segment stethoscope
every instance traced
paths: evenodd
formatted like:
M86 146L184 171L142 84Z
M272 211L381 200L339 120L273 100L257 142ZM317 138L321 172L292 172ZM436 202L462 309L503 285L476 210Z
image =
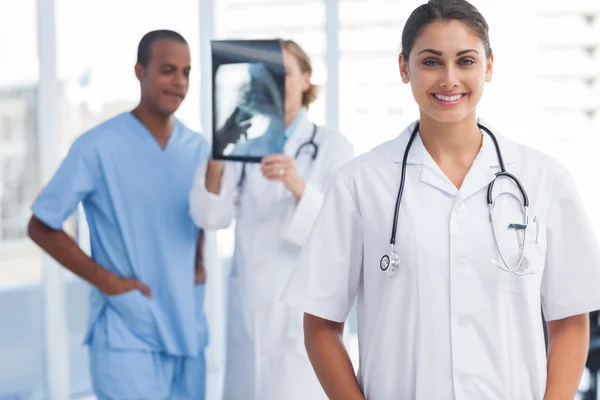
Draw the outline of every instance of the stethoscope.
M300 155L304 148L308 147L312 148L312 153L311 158L313 161L316 159L319 149L319 148L315 140L318 129L317 125L313 123L313 128L310 140L300 145L296 152L295 157L296 161L298 159Z
M312 123L313 127L311 136L309 141L302 143L298 148L295 154L295 160L298 160L301 154L305 153L305 148L310 148L311 152L311 160L314 161L317 156L319 151L319 147L315 140L318 132L318 126L314 123ZM246 163L243 163L242 170L237 184L238 192L240 192L246 177Z
M487 201L489 209L489 217L492 227L495 244L501 259L502 265L496 263L496 265L506 271L521 275L530 272L529 260L525 256L525 246L526 242L525 238L528 221L527 211L529 206L529 200L525 190L517 177L506 171L501 151L497 140L494 134L486 127L478 123L478 127L487 133L493 141L500 166L500 171L496 173L494 178L488 186L487 193ZM519 242L520 253L516 266L511 268L504 257L498 241L495 221L493 212L495 205L495 201L493 198L493 190L495 182L500 177L506 177L515 183L522 195L522 199L520 199L512 193L501 193L508 195L517 199L521 205L521 210L523 215L523 219L522 223L509 224L509 228L516 229ZM419 127L418 121L413 130L404 153L402 167L400 184L397 196L390 245L389 254L384 255L380 260L380 268L390 277L394 276L399 269L400 265L400 256L394 249L398 222L398 218L405 182L407 160L410 148L417 134ZM520 236L520 232L523 232L523 237Z

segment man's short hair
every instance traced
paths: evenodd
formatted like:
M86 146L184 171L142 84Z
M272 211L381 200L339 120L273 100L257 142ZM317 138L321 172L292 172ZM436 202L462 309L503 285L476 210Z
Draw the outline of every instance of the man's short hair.
M157 30L146 33L143 37L140 42L138 47L137 58L137 63L138 63L145 67L147 66L150 60L151 52L151 48L153 43L159 40L166 39L174 40L187 45L188 44L184 37L178 33L174 31L168 30Z

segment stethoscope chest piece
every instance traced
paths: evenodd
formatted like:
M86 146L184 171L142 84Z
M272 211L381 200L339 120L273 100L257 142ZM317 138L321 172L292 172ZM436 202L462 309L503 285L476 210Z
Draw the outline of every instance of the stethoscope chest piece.
M400 265L400 258L398 253L392 250L389 255L385 255L381 258L380 263L380 267L389 277L393 277L399 269Z

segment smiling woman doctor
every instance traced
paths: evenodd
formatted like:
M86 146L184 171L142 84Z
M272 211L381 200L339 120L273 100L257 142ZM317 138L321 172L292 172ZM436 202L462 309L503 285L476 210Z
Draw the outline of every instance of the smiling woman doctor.
M198 225L206 229L226 228L236 219L233 266L229 282L228 332L224 400L318 400L326 397L312 368L304 346L302 326L303 313L278 301L321 206L324 188L336 170L353 157L352 146L346 138L337 132L315 125L307 118L306 109L315 98L315 88L310 81L312 70L310 59L294 41L282 41L285 76L285 138L284 154L276 154L265 157L262 164L225 163L211 159L206 167L199 168L190 196L191 215Z
M489 42L487 22L473 6L463 0L433 0L417 8L408 19L403 32L399 64L402 81L410 84L420 111L420 121L411 124L399 137L352 161L340 170L326 193L323 206L282 298L288 303L305 311L305 344L314 369L331 400L441 399L532 400L574 399L583 369L588 345L588 312L600 308L600 251L571 177L563 167L547 156L507 139L475 116L485 83L492 79L493 57ZM357 302L360 366L357 379L342 341L342 326L356 298ZM548 325L549 349L546 355L541 307Z

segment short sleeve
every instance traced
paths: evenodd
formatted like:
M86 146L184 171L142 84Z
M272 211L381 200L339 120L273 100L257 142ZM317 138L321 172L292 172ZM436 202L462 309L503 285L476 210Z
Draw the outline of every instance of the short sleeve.
M63 223L76 209L78 204L94 191L97 184L98 164L95 154L88 141L81 137L75 141L66 157L62 162L55 174L47 185L42 191L32 206L33 215L42 222L51 228L57 230L62 229Z
M338 176L324 196L323 205L297 263L282 295L282 301L295 308L324 319L339 322L345 322L354 302L360 282L363 256L363 238L361 217L348 189Z
M545 318L549 321L589 312L600 309L600 249L590 222L587 216L573 180L568 173L564 182L553 202L546 220L547 243L546 262L541 288L542 304Z

